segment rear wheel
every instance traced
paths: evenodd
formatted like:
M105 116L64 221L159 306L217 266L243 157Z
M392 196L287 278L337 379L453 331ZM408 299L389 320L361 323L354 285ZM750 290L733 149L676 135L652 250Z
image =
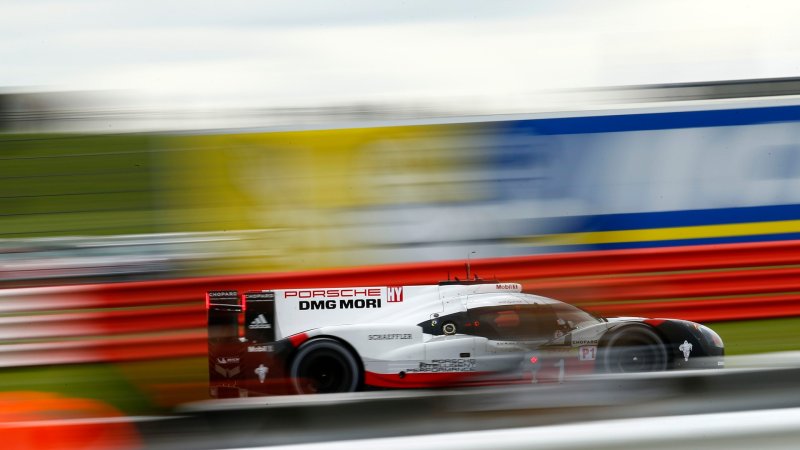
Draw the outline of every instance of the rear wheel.
M290 374L295 391L300 394L321 393L352 392L357 390L361 383L361 369L354 355L342 344L335 340L324 338L310 341L301 346L291 365Z
M603 371L616 373L662 371L667 368L668 358L667 351L661 339L654 331L641 326L622 328L609 336L601 349L600 356Z

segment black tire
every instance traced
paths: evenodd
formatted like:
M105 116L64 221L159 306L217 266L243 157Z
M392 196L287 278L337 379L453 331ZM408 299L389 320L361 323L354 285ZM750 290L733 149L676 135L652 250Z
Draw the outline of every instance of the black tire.
M654 331L642 326L626 327L616 331L609 335L601 347L599 356L601 371L613 373L665 371L668 364L668 353L662 340Z
M293 359L290 369L290 375L295 392L299 394L348 392L353 392L359 389L362 377L360 365L351 351L338 341L326 338L320 338L308 342L302 345Z

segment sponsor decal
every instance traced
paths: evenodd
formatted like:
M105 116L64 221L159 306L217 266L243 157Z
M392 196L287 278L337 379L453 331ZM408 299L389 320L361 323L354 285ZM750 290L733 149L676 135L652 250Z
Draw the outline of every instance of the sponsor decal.
M240 367L238 366L234 367L230 369L226 369L222 367L219 365L215 365L215 371L221 375L227 378L231 378L239 374L240 372Z
M244 294L246 299L248 302L259 301L269 301L274 300L275 296L274 292L270 291L266 291L264 292L248 292Z
M250 345L252 346L248 346L247 352L272 352L274 351L273 346L269 345Z
M472 372L476 370L476 359L441 359L437 360L433 360L428 363L424 362L420 362L418 368L413 368L406 371L410 373L418 373L423 372L427 373L434 372Z
M321 289L315 290L311 289L301 290L288 290L284 292L284 298L311 299L315 299L319 298L326 299L333 298L356 297L381 297L381 288L345 288L343 289Z
M521 286L519 284L513 283L501 283L496 285L496 289L499 290L519 290Z
M597 350L597 346L583 346L579 348L579 360L584 361L591 361L596 359Z
M412 339L412 335L409 333L400 333L396 334L372 334L368 335L368 340L408 340Z
M573 339L570 343L574 346L595 345L599 344L597 339Z
M219 364L237 364L241 361L239 357L217 357L216 362Z
M387 289L387 303L403 302L403 286L388 286Z
M524 345L519 341L492 341L492 345L496 346L497 347L510 347L519 348Z
M223 291L207 291L205 296L206 302L206 307L209 308L213 306L218 307L239 307L239 301L238 292L234 290L225 290Z
M688 361L693 345L686 340L685 339L684 343L679 346L679 349L683 354L685 361Z
M554 358L573 359L580 356L579 348L541 348L541 357Z
M265 366L261 363L254 371L255 373L258 377L260 383L264 383L264 382L269 371L269 368Z
M495 303L498 305L519 305L524 304L526 303L522 300L513 298L511 299L506 299L500 300Z
M273 325L269 323L264 314L260 314L251 321L248 327L250 329L271 329Z
M206 294L212 299L223 298L227 298L231 297L238 298L238 292L234 290L229 290L225 291L210 291Z
M346 309L366 309L381 308L381 298L359 298L351 299L339 299L338 301L330 299L326 300L300 300L298 303L299 310L323 310Z

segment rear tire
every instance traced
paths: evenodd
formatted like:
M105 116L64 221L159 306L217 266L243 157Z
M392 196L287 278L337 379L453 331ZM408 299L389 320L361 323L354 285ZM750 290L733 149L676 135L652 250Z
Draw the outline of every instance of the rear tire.
M666 370L668 363L668 356L666 348L660 337L653 331L642 326L623 328L613 333L606 339L604 344L601 348L600 354L601 370L610 373L648 372Z
M301 346L291 364L290 375L295 392L299 394L353 392L360 388L362 376L360 366L352 352L341 343L333 339L322 338L309 341Z

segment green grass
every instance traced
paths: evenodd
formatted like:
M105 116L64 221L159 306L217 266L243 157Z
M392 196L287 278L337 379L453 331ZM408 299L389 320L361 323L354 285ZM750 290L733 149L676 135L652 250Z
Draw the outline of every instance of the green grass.
M141 134L119 135L20 135L0 134L0 209L2 216L0 223L0 237L42 237L83 234L96 235L152 232L156 223L158 203L154 179L158 171L154 150L156 137Z
M800 350L800 318L782 318L776 319L711 323L707 324L721 336L725 345L726 355L736 355L796 350Z
M168 413L176 404L207 399L207 359L203 357L110 364L81 364L5 369L0 371L0 392L30 391L56 393L66 397L83 398L102 401L129 415Z
M150 400L113 365L109 364L91 364L89 365L65 365L29 368L21 368L7 369L0 371L0 391L4 392L17 391L31 391L57 393L68 397L83 398L102 401L128 414L142 414L154 412L156 409Z

